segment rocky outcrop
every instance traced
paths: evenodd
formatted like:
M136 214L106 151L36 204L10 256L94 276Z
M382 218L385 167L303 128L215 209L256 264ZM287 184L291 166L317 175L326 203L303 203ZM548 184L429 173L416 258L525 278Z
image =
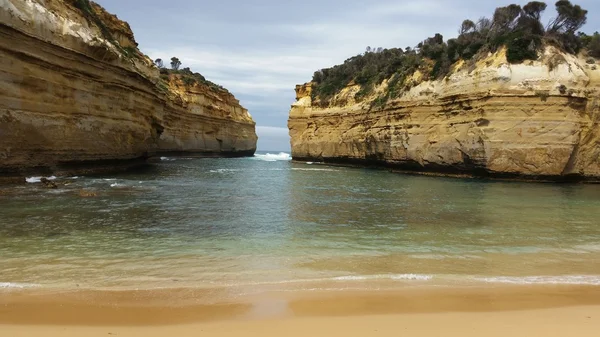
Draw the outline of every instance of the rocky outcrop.
M228 91L202 83L185 86L177 75L161 79L159 72L150 59L139 51L129 25L92 2L76 0L0 0L0 175L17 175L28 174L32 171L53 172L74 168L95 171L102 169L113 169L144 161L147 157L166 152L190 152L224 156L240 156L254 154L256 146L255 124L249 114Z
M578 179L600 182L600 65L595 65L596 61L563 53L552 47L546 47L539 61L527 61L521 64L509 64L502 50L472 64L457 63L450 74L442 80L423 81L418 70L410 79L412 87L399 97L379 106L372 103L376 95L363 102L355 102L354 95L361 87L349 86L337 94L330 105L324 108L312 104L310 83L296 87L297 101L292 105L289 122L293 158L297 160L324 161L333 163L386 165L408 171L463 174L528 179L559 180ZM387 86L385 82L375 90L382 92Z

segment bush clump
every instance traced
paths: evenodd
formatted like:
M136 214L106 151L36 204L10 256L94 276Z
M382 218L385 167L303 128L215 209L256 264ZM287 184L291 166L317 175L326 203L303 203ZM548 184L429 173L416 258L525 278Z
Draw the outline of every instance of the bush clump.
M70 0L73 5L82 12L84 17L88 22L88 23L96 25L100 30L104 38L112 44L119 50L121 54L130 59L140 57L140 52L134 47L129 46L127 47L122 47L116 40L113 36L110 30L101 19L96 12L90 0Z
M580 32L578 36L584 49L587 49L589 56L596 58L600 58L600 33L596 32L592 35L588 35L584 33Z
M223 87L208 80L204 76L197 72L193 72L188 66L182 69L179 69L182 64L180 60L176 57L172 57L170 62L171 68L166 68L163 61L159 58L154 61L160 72L160 77L164 82L169 81L171 75L175 75L178 76L186 87L192 87L198 84L207 85L212 91L219 92L228 92L228 90Z
M313 98L315 103L326 107L340 90L352 83L359 84L361 88L354 98L359 101L364 99L373 91L373 87L388 79L388 90L384 95L384 99L397 97L411 85L405 80L417 70L421 70L425 78L444 78L450 71L453 64L460 60L467 61L505 47L507 60L512 63L520 63L526 60L537 60L540 49L546 44L551 44L564 51L575 54L583 48L587 49L590 56L600 57L600 33L590 36L576 32L587 22L587 11L567 0L560 0L555 3L556 15L545 28L540 19L547 7L545 2L533 1L522 7L515 4L497 8L491 18L482 18L476 21L464 20L459 29L458 37L444 41L442 34L436 34L420 43L414 48L373 49L368 46L365 52L346 60L343 64L317 71L313 76Z

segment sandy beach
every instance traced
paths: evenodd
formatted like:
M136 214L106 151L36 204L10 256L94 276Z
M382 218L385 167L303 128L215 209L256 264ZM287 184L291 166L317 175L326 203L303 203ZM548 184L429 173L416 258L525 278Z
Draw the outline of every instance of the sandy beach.
M86 336L90 337L121 336L137 337L192 336L274 336L281 335L294 337L307 336L456 336L466 337L474 336L513 336L597 336L600 329L600 306L586 306L518 311L453 313L436 313L352 316L340 317L321 317L274 319L251 321L232 321L144 327L107 325L95 326L52 325L0 325L1 336L22 337L75 337Z
M200 335L221 336L263 336L268 335L305 336L396 336L400 335L417 336L539 336L596 336L600 328L600 289L596 287L566 286L516 286L512 287L414 289L380 292L329 292L287 295L265 295L244 303L231 303L176 306L167 301L170 292L87 292L57 294L29 293L7 293L0 295L0 335L13 337L48 336L52 337L89 336L196 336Z

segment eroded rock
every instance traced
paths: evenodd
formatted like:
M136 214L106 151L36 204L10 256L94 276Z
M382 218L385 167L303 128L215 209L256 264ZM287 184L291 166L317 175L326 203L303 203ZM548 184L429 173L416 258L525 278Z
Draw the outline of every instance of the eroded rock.
M473 70L458 66L444 80L416 81L415 86L381 107L372 107L373 98L358 103L354 98L359 86L351 86L338 93L327 108L312 106L311 83L296 87L297 100L291 108L289 122L293 158L299 160L362 164L388 165L411 171L447 172L524 178L560 180L574 178L600 181L600 71L586 66L586 59L562 53L552 47L547 47L540 61L509 65L502 50L477 63ZM548 65L560 53L561 63ZM385 81L374 93L385 90Z

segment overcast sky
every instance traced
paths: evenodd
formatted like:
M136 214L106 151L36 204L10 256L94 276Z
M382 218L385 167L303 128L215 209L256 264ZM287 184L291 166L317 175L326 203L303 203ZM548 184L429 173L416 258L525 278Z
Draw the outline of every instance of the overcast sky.
M447 39L456 36L459 25L466 18L475 20L482 16L491 17L495 8L507 5L511 1L485 0L420 0L416 1L388 0L305 0L301 1L269 0L223 0L215 1L167 0L94 0L130 24L142 51L154 58L170 59L173 55L179 57L183 64L202 74L208 79L229 89L251 113L257 123L260 150L290 151L286 124L290 105L295 101L294 85L310 81L315 70L341 63L346 59L364 51L367 46L384 48L414 46L420 41L439 32ZM572 2L588 10L588 23L584 30L589 33L600 30L600 0L580 0ZM547 18L555 14L553 0L545 14ZM524 6L529 1L513 1Z

